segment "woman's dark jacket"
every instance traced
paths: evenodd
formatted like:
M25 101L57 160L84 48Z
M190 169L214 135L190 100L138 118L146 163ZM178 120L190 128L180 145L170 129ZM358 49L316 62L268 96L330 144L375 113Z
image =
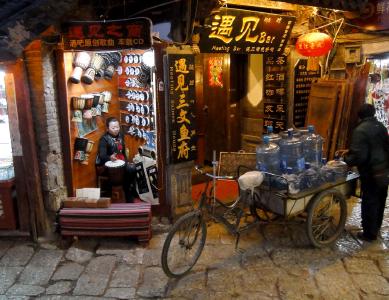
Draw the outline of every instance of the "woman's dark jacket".
M125 152L125 145L123 136L122 136L120 132L117 138L111 136L107 131L100 139L97 157L96 158L96 165L104 165L105 163L106 162L110 160L110 156L115 153L117 154L121 152L124 156L126 161L127 160ZM122 147L122 151L119 151L117 143L121 143Z
M357 166L358 169L361 176L369 176L376 171L385 169L385 168L389 167L389 156L388 158L389 149L388 130L374 117L369 117L363 119L353 131L350 149L345 158L345 162L350 166Z

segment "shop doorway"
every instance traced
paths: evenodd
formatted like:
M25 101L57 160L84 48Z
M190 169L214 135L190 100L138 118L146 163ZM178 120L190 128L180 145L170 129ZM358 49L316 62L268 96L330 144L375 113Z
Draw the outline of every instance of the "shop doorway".
M5 77L5 72L0 70L0 229L16 230L17 226L16 208L15 189L15 183L13 161L10 130L8 108L6 96Z
M5 86L5 72L0 70L0 180L5 180L10 179L14 177L12 154L11 140L10 131L8 111L7 104Z
M196 77L201 79L196 79L198 85L202 83L202 91L197 87L196 93L197 99L196 105L198 114L197 123L197 130L199 153L199 158L198 160L200 164L211 164L213 153L216 149L217 156L222 152L228 152L239 151L241 148L241 131L243 100L247 90L247 55L213 54L202 54L198 61L202 68L196 68Z

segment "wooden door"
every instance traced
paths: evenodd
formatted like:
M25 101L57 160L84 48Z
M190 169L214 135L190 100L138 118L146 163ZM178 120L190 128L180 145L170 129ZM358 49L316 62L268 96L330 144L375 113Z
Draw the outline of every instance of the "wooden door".
M15 175L15 179L17 196L17 207L19 219L19 229L22 231L30 231L34 240L36 241L38 234L45 234L48 227L43 201L43 196L41 188L41 180L36 145L31 106L24 62L19 60L14 63L6 64L5 69L5 82L6 96L8 109Z
M206 162L211 162L213 151L216 150L218 156L219 152L231 151L237 151L240 147L240 97L239 89L236 84L240 80L239 75L236 71L239 67L236 63L235 57L232 61L229 54L203 54L203 84L202 95L197 104L199 114L197 127L199 130L198 135L204 135L204 158Z
M338 94L339 88L338 84L331 82L319 82L315 83L312 83L309 99L307 115L306 121L306 125L315 125L315 131L322 136L324 140L323 147L323 156L328 157L330 146L330 141L335 121L336 109L338 105Z

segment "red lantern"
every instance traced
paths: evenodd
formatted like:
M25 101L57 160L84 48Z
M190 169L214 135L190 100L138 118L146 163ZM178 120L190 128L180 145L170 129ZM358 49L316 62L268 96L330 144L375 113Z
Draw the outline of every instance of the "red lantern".
M300 54L304 56L321 56L327 54L331 50L333 46L333 42L331 37L325 33L317 32L308 33L303 35L298 38L296 45L296 51Z

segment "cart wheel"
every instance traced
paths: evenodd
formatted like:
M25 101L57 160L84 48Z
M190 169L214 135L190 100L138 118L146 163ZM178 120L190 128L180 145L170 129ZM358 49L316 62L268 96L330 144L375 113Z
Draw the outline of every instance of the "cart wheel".
M162 251L161 260L162 268L166 275L173 278L182 276L189 272L195 264L200 256L204 247L206 238L207 230L206 225L200 211L193 211L184 215L178 219L169 232L164 243Z
M306 222L308 236L313 246L320 248L332 245L343 231L345 225L347 214L347 205L345 197L338 191L334 189L326 190L316 195L310 200L307 211L308 212L307 223Z

